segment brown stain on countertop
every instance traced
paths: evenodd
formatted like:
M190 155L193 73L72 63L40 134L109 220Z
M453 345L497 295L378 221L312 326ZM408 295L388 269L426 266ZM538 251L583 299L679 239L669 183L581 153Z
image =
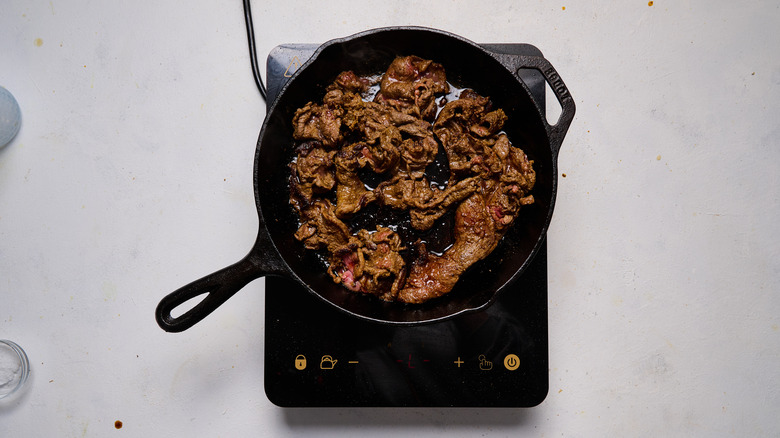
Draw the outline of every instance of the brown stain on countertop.
M43 44L43 40L40 38L35 38L33 44L37 47L41 47Z

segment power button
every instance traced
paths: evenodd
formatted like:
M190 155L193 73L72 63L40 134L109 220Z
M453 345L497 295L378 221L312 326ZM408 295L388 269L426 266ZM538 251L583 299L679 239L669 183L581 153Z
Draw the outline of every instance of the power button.
M504 359L504 366L505 366L507 370L513 371L519 368L520 362L520 360L518 356L514 354L508 354Z

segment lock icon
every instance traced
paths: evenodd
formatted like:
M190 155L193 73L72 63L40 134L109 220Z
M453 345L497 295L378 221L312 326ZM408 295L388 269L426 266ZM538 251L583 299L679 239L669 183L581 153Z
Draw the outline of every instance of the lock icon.
M301 354L300 354L296 356L295 361L295 368L298 370L303 370L305 369L307 365L307 361L305 356Z

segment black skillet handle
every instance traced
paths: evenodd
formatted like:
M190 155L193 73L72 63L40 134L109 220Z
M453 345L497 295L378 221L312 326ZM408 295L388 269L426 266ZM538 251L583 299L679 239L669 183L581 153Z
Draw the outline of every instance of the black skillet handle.
M515 61L514 66L516 75L520 69L534 69L540 72L552 90L562 109L561 113L555 124L551 125L547 121L545 109L540 107L538 103L534 102L542 117L543 122L549 138L553 154L553 158L557 160L558 153L562 144L563 140L574 117L576 108L574 100L557 72L548 60L540 56L529 56L520 55L513 57Z
M163 298L157 306L155 314L158 325L167 332L179 332L184 331L203 319L250 282L260 277L268 275L285 275L286 271L284 263L272 245L262 226L257 241L249 254L240 261L182 287ZM194 307L177 317L172 316L171 312L186 302L202 295L206 295Z

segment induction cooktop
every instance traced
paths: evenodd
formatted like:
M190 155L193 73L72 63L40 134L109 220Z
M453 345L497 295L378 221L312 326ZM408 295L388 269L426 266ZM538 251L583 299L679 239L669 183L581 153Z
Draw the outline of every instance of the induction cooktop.
M266 277L265 372L265 390L270 401L281 407L532 407L542 402L548 393L547 254L545 242L525 272L486 309L440 322L417 326L391 326L355 319L326 305L291 280L275 277ZM270 106L284 84L309 58L318 46L314 44L284 44L272 49L267 60L267 101ZM518 73L540 106L545 108L545 82L540 73L529 69ZM486 49L500 54L543 56L538 49L528 44L483 44Z

